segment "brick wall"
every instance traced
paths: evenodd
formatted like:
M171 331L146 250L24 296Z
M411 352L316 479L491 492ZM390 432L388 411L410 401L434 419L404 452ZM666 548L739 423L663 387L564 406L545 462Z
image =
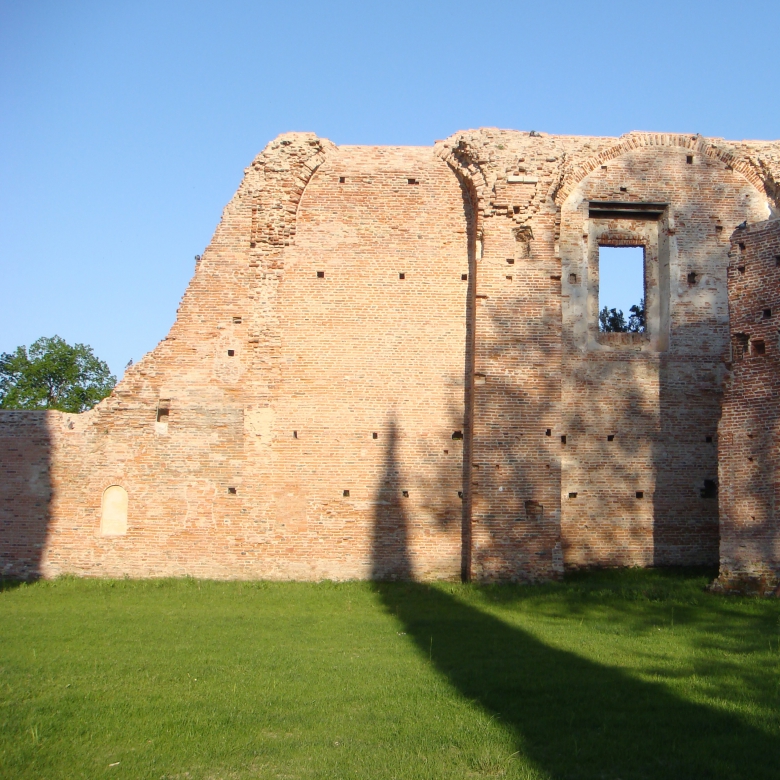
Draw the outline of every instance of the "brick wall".
M780 488L780 222L776 219L735 231L732 236L728 278L731 341L730 376L726 386L720 429L719 487L721 512L720 587L727 588L769 590L780 584L780 529L777 506Z
M0 565L5 575L180 576L298 579L379 577L525 579L556 577L569 566L708 562L716 555L717 501L701 497L704 481L715 475L718 409L727 346L726 269L729 234L739 221L766 219L780 173L778 143L729 143L692 136L633 133L620 139L554 136L485 129L460 133L429 148L340 147L306 132L279 136L252 162L192 277L169 335L126 374L111 396L85 415L0 412ZM602 340L595 331L599 241L626 241L647 245L655 320L647 337ZM650 223L591 218L588 203L605 199L664 202L663 212ZM110 536L101 531L102 496L114 484L128 491L127 534Z

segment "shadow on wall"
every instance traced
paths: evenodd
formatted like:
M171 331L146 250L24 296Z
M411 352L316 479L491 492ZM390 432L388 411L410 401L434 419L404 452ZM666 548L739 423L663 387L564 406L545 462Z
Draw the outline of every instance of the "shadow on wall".
M1 411L0 416L0 578L34 580L41 576L42 560L49 531L52 495L51 468L52 437L50 428L52 413L41 411Z
M399 497L400 471L397 452L398 446L398 424L394 418L389 424L381 482L376 496L372 535L372 557L371 578L377 580L408 580L412 578L413 570L409 551L408 526L401 497Z
M464 698L475 703L513 732L519 752L550 777L691 778L776 778L776 769L767 770L780 756L780 739L751 727L737 717L678 698L661 684L642 682L623 672L547 645L531 634L463 602L439 588L415 583L378 583L374 586L384 609L404 624L404 629L422 653ZM399 573L408 565L409 554L402 547L408 520L401 505L394 510L391 528L382 504L377 505L374 539L381 539L389 530L393 535L393 549L377 547L374 573L391 572L390 559ZM391 441L387 454L388 476L391 481L395 463Z

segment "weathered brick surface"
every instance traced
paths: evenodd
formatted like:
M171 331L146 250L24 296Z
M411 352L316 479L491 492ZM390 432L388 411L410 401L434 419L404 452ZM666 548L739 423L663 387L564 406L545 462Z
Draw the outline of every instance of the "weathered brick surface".
M720 427L720 502L721 510L720 585L725 588L775 589L780 583L780 519L777 508L780 495L780 302L780 221L776 219L735 231L732 237L728 279L731 339L730 376L727 381Z
M567 565L702 563L717 558L718 502L700 494L717 469L717 423L728 343L726 283L728 237L738 222L765 220L778 194L780 145L767 142L730 143L691 136L632 133L620 139L561 137L489 129L459 133L431 148L339 147L308 133L279 136L253 161L196 270L167 339L128 372L111 396L87 414L0 413L0 565L5 575L192 576L333 579L379 577L529 579L558 576ZM596 329L599 243L645 245L650 325L647 336L599 336ZM101 496L109 485L122 485L129 495L127 535L101 536ZM664 204L653 220L590 216L591 200Z

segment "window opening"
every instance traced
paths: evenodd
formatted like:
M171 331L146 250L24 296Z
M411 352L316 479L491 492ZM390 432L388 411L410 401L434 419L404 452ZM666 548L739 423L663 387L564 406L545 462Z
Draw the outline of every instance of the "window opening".
M599 246L599 332L619 332L642 333L646 332L645 307L645 252L642 246L626 247Z

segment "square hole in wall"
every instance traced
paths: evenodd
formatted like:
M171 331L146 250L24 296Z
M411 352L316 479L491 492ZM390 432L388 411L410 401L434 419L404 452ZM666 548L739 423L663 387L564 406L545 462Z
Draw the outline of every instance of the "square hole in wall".
M716 480L709 479L705 479L701 493L701 498L717 498L718 494L718 488Z
M293 432L293 437L294 439L298 439L298 432L299 431L295 430Z
M235 356L235 350L231 349L228 349L227 352L228 356L232 357Z
M420 181L415 178L408 178L406 182L410 185L418 185Z
M404 498L408 498L409 496L409 492L408 490L404 490L402 491L402 495Z
M772 317L772 312L771 308L764 308L762 312L762 316L764 319L768 319Z
M400 272L399 274L399 278L400 280L404 280L405 278L405 274L404 272Z
M775 263L776 267L780 267L780 255L776 255L778 256L775 256Z
M240 316L233 316L232 319L233 324L242 324L242 317Z
M693 271L692 271L687 274L687 281L689 285L693 285L696 284L697 280L697 273Z
M609 443L610 442L614 441L615 435L613 434L609 434L611 435L607 435L607 439Z
M578 495L578 493L576 492L569 492L568 497L570 499L576 499Z
M765 343L763 339L752 339L750 342L751 350L752 354L758 356L765 355L766 351Z
M346 178L345 176L341 176L340 178L339 176L339 182L340 184L344 184L346 182Z
M468 279L468 275L469 274L465 273L461 275L461 280L463 281L467 281Z
M236 495L237 493L237 488L235 487L228 487L227 492L231 495Z
M741 266L737 266L737 270L740 275L744 275L745 274L746 266L744 265L739 265Z
M317 271L317 278L324 278L325 276L325 272L323 271Z
M638 499L643 499L644 497L644 492L642 491L636 491L635 493L635 497Z
M375 440L378 439L378 434L377 432L373 432L372 434L372 438Z
M461 440L463 439L463 435L462 431L458 430L457 430L452 433L452 439L455 440Z
M552 430L549 428L547 428L545 432L545 436L550 437L551 437L552 433Z
M646 329L645 314L645 252L643 246L623 247L599 246L599 279L598 328L600 332L627 332L644 333Z
M515 262L514 258L507 258L506 260L507 264L511 265L515 263Z
M463 499L463 491L458 491L458 497L461 499Z
M686 163L690 165L694 164L693 163L693 157L692 155L688 155L687 157L686 155Z
M350 497L350 490L348 489L344 489L343 492L343 497Z
M567 436L565 435L561 435L560 440L561 440L561 444L564 445L567 443Z
M722 233L723 231L723 226L721 225L716 225L715 228L716 233Z
M712 443L713 441L713 436L709 435L705 437L705 442L708 443Z
M577 277L576 273L570 273L568 279L569 283L573 285L577 283Z

